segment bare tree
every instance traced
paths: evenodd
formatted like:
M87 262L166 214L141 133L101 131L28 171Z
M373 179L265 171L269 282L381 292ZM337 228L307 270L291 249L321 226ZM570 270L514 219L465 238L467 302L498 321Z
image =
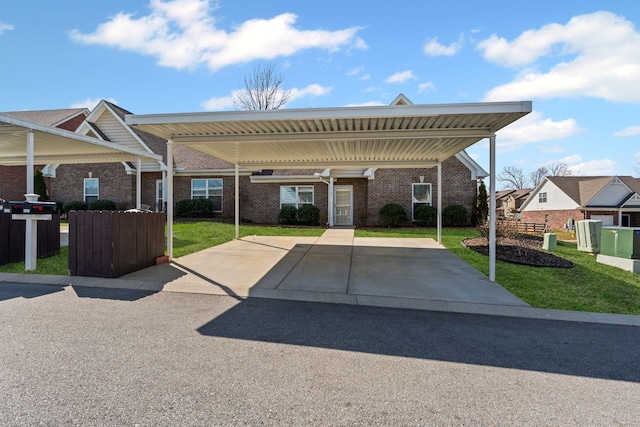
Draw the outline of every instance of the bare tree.
M283 75L278 72L274 63L268 62L266 63L261 63L255 66L252 73L244 79L244 88L238 91L234 103L235 108L239 110L262 110L277 109L289 102L292 96L291 90L283 88Z
M549 176L571 176L572 172L569 168L568 164L564 162L559 162L555 163L548 164L548 168Z
M546 166L542 166L537 169L529 174L529 180L531 183L533 187L535 187L543 181L545 177L549 175L549 171Z
M506 188L510 189L517 190L523 189L527 187L527 179L526 179L522 169L511 166L505 166L502 170L497 176L498 181L505 184Z

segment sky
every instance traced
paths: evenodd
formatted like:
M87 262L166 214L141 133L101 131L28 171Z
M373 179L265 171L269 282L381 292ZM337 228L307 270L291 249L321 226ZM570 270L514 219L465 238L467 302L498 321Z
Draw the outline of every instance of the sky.
M93 107L104 98L136 114L233 110L234 93L243 87L243 80L262 62L276 65L293 97L284 108L302 108L389 105L401 92L415 104L443 104L533 100L533 112L497 133L497 171L507 166L522 169L525 174L554 163L566 162L573 175L636 175L640 165L640 3L633 1L464 1L434 2L423 0L330 0L316 1L282 0L136 0L80 1L5 0L0 8L0 50L2 54L0 111ZM466 150L481 166L489 171L488 141L480 141Z

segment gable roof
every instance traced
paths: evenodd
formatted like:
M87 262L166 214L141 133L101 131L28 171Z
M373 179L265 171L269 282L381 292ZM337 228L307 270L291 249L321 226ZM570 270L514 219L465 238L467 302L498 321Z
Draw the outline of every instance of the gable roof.
M575 202L581 206L583 206L590 200L608 184L613 180L614 176L567 176L565 177L553 176L545 178L554 184Z
M73 108L71 109L36 110L26 111L22 111L2 112L3 115L40 124L55 127L76 117L82 114L86 117L89 113L88 108Z

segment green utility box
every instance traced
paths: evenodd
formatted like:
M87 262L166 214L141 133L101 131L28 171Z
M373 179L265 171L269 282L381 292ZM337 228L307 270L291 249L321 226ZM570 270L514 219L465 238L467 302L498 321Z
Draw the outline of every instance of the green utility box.
M554 233L545 233L544 236L543 244L542 248L545 250L551 251L555 251L557 248L557 235Z
M601 237L601 254L611 256L628 259L640 259L640 228L618 227L603 227Z
M601 243L600 240L602 225L602 221L598 220L582 220L576 222L576 228L577 250L586 252L595 253L600 252L600 247Z

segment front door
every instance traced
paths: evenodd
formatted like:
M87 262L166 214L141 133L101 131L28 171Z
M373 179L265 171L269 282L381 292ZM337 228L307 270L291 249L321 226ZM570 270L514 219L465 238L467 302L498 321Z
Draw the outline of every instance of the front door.
M349 226L353 225L353 186L334 186L334 224L340 226Z
M156 180L156 212L159 212L164 211L164 195L163 180L159 179L161 180Z

